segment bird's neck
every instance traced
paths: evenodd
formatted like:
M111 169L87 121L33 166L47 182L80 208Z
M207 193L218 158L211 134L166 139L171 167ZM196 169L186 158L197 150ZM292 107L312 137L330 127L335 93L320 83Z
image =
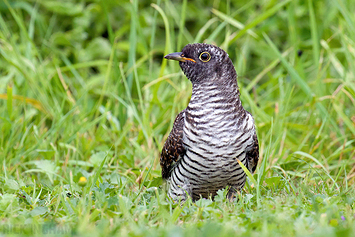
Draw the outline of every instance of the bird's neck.
M225 103L229 103L233 102L234 107L242 107L239 97L240 93L236 79L231 80L225 80L205 82L193 83L192 94L191 98L190 103L208 104L213 101L225 101Z

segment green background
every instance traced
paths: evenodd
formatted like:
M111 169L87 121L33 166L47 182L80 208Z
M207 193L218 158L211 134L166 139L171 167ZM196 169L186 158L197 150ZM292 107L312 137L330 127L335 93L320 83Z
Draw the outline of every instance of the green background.
M354 208L355 150L355 6L352 0L314 0L186 1L128 1L82 0L70 1L34 0L5 0L0 3L0 233L12 235L40 235L167 236L350 236L355 232ZM236 68L243 106L254 115L260 146L260 161L257 171L234 202L225 201L225 190L221 190L214 201L204 200L175 204L166 198L165 185L160 178L159 155L176 115L187 106L191 92L191 84L183 75L177 63L164 60L163 55L181 50L185 44L195 42L213 43L227 51Z

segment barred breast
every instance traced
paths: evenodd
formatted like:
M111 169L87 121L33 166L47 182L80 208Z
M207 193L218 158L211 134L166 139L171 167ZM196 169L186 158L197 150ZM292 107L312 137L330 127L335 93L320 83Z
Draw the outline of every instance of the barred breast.
M218 190L228 186L234 189L239 190L244 186L246 175L237 162L238 158L245 166L249 166L246 157L246 148L251 144L254 130L254 122L252 116L244 110L239 99L239 92L236 84L227 85L218 85L211 83L205 83L194 86L192 96L189 104L184 113L183 142L186 152L176 165L171 174L169 195L174 199L177 197L184 197L187 192L193 199L197 199L201 197L207 198L211 195L214 196Z

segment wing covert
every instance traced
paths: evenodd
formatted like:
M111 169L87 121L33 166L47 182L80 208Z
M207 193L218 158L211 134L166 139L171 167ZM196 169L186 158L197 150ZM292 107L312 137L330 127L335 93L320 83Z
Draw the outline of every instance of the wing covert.
M173 128L172 129L164 145L162 150L160 159L160 163L162 170L162 178L167 180L170 176L174 163L176 163L181 157L185 152L185 149L183 145L183 132L184 118L185 110L184 110L178 114L174 122Z
M249 164L249 169L253 174L255 171L258 163L259 157L259 147L257 135L255 130L254 129L253 142L249 147L246 152L247 159Z

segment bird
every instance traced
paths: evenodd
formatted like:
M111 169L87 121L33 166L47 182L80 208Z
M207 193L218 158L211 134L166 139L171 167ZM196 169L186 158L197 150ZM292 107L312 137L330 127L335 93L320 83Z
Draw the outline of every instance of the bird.
M229 55L222 49L214 45L202 43L186 44L181 52L172 53L164 56L165 59L178 61L183 72L192 84L192 94L187 107L178 114L174 122L173 127L164 144L160 157L160 163L162 170L162 178L168 182L168 195L172 200L185 202L189 196L194 201L204 198L212 198L216 195L218 190L229 187L226 198L234 200L238 191L243 188L246 181L246 174L240 166L238 160L252 173L256 170L259 157L259 145L253 116L243 108L240 98L240 94L237 79L237 74Z

